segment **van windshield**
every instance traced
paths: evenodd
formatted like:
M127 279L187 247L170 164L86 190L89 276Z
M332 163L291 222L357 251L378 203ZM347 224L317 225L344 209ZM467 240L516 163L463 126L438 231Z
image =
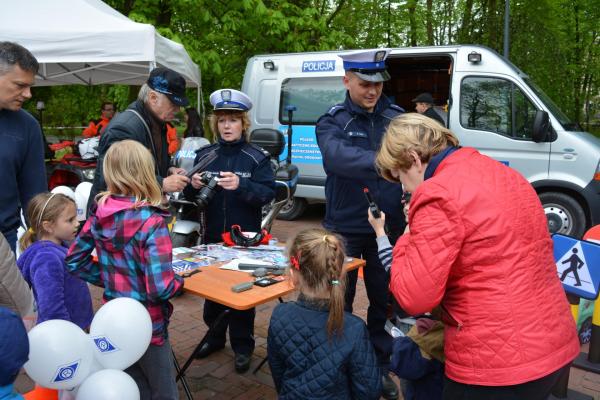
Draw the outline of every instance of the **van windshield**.
M549 110L559 122L563 128L568 131L582 131L582 129L578 123L572 122L548 96L529 78L524 78L524 80L529 86L548 108Z

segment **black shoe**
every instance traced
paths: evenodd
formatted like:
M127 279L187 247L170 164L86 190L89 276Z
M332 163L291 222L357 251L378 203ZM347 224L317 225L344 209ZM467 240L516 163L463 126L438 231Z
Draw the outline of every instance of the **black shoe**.
M205 342L196 353L195 356L196 359L206 358L207 357L211 354L224 348L224 345L218 346L213 345L207 342Z
M244 373L248 371L250 366L252 354L246 355L247 354L236 353L235 356L235 369L237 373Z
M382 375L382 396L387 400L394 400L398 399L399 393L398 389L396 385L389 375Z

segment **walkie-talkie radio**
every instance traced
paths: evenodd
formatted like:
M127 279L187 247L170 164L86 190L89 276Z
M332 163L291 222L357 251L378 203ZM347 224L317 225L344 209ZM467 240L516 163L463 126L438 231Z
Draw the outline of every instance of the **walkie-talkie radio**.
M374 218L380 218L381 216L380 210L376 203L374 201L370 193L368 188L365 187L363 190L367 199L369 203L369 209Z

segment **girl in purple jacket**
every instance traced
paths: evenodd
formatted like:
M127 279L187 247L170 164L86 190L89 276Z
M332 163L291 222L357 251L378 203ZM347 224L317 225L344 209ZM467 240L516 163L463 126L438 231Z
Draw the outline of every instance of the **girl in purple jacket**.
M38 323L54 319L60 319L73 322L83 329L87 329L90 325L93 317L92 303L88 287L84 281L68 273L65 262L67 250L64 244L69 243L75 238L79 224L77 219L75 202L69 197L63 194L55 193L42 193L35 196L29 203L27 212L30 228L20 240L20 247L23 252L17 263L27 283L32 287L37 306L38 316Z

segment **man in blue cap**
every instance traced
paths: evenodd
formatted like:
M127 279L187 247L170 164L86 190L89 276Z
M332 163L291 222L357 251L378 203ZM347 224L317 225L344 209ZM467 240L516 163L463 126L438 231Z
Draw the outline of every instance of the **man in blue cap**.
M368 309L367 322L369 333L383 371L383 396L387 399L398 398L398 389L388 374L392 339L385 331L389 279L379 260L376 238L367 218L368 203L363 190L368 189L374 200L386 215L386 223L392 244L404 230L405 223L401 204L402 186L388 182L379 176L375 166L375 155L390 121L405 110L391 102L382 92L383 82L391 78L385 67L385 60L390 51L385 48L341 54L345 71L343 82L347 90L345 102L334 106L318 120L316 129L317 139L322 155L324 168L327 176L325 188L326 198L326 214L323 224L325 228L341 235L345 240L347 255L365 258L364 279L370 304ZM351 312L356 289L357 271L348 272L346 292L346 310Z
M112 119L102 135L98 147L98 159L93 184L88 202L88 210L93 205L96 194L107 189L103 174L103 159L110 146L115 142L128 139L137 141L149 149L153 156L155 162L156 176L158 182L164 192L179 192L190 182L185 175L179 174L180 169L170 168L166 130L166 122L172 120L181 107L186 107L189 103L185 93L186 80L177 72L167 68L160 67L152 70L147 81L140 89L137 100L130 104L126 110Z

